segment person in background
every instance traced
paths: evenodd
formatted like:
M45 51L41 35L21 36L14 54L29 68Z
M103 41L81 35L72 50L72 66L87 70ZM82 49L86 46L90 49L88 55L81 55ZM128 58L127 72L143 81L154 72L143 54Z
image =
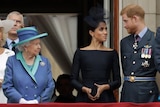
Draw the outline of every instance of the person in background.
M56 85L54 89L53 91L52 98L51 96L51 101L49 102L55 102L56 98L57 98L56 91ZM53 79L54 83L56 84L56 82L54 78Z
M71 79L69 74L62 74L58 76L56 83L56 90L57 90L59 94L56 99L55 102L70 103L74 103L75 101L75 96L73 94L74 87L71 85Z
M121 10L120 14L122 17L124 24L124 26L129 34L129 35L123 38L120 43L121 56L122 68L124 76L124 81L122 89L120 102L130 102L139 103L156 102L158 101L158 97L159 93L157 84L155 80L155 77L157 72L154 61L154 49L155 39L154 32L149 29L146 25L144 19L145 17L145 13L143 9L139 5L135 4L130 4L125 7Z
M4 48L3 45L5 44L7 36L7 32L13 27L14 23L14 21L10 20L0 20L0 103L7 103L7 99L3 93L2 87L2 83L4 79L4 75L6 66L6 64L8 57L12 56L13 54L14 56L14 52L11 50Z
M55 86L55 84L52 77L51 65L48 59L48 58L38 54L40 53L41 47L40 42L41 44L41 38L45 37L49 34L45 33L39 34L37 30L34 26L30 26L32 27L25 27L18 30L17 29L17 33L19 40L19 42L12 47L17 47L19 51L13 56L9 57L6 64L6 68L4 77L4 81L2 85L3 91L8 100L7 99L7 103L12 103L29 104L33 104L50 102Z
M15 23L13 27L12 26L12 30L11 28L10 31L8 33L8 37L5 45L4 46L4 47L14 51L17 52L17 49L13 48L12 49L12 45L19 42L19 39L17 35L17 30L24 27L24 18L22 14L20 12L16 11L13 11L9 13L6 18L7 20L11 20L15 21Z
M72 64L71 81L71 82L75 89L77 89L78 93L76 97L76 102L99 103L103 103L116 102L116 99L114 95L113 90L117 89L120 87L121 83L119 60L118 52L114 49L105 46L104 43L106 41L107 37L107 24L105 20L109 19L104 17L106 13L103 8L99 7L92 7L89 12L89 15L84 18L85 22L89 25L89 31L88 31L91 37L91 41L89 45L85 47L81 48L77 48L74 55Z

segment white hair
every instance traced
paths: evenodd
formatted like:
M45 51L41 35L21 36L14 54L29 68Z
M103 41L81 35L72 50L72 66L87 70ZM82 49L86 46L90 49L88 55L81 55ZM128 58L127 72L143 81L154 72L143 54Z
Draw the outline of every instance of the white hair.
M11 19L9 18L13 15L17 15L21 17L23 19L21 21L24 26L24 18L23 14L19 13L21 12L15 11L10 12L7 16L6 19Z
M15 47L18 49L18 50L23 52L25 50L24 47L24 46L28 46L30 43L30 41L26 42Z

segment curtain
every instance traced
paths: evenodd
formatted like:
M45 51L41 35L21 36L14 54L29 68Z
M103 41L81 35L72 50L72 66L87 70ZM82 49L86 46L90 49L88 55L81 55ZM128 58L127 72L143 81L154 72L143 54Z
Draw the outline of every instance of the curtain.
M37 14L28 15L30 14L26 15L28 22L28 26L34 25L35 26L36 26L40 33L46 32L48 35L46 38L42 39L44 45L42 51L43 54L41 55L46 55L46 57L49 57L49 61L50 59L52 63L53 72L55 75L59 75L61 73L70 73L73 55L77 47L77 14Z

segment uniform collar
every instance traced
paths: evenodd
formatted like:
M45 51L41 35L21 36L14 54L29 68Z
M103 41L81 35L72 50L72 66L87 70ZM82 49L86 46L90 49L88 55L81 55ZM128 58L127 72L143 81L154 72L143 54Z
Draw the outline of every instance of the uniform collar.
M141 39L146 33L148 28L146 27L138 34ZM134 36L136 36L135 34Z

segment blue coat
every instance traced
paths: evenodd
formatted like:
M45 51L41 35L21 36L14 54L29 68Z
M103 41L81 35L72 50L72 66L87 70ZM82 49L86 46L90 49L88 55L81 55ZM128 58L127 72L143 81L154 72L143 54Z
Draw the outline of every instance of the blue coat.
M134 36L132 35L130 35L121 40L121 54L122 68L124 76L128 76L147 77L155 77L157 72L154 61L154 44L155 42L154 33L148 29L147 31L139 43L137 48L135 51L133 47L134 41ZM134 102L138 103L151 102L156 102L158 99L158 93L159 95L158 87L156 83L156 81L144 81L134 82L124 81L121 94L121 102ZM148 50L145 48L149 47L150 50L151 48L151 57L148 58L147 56L146 58L142 55L144 55L144 51L142 50ZM145 65L146 63L146 67Z
M44 102L50 102L55 86L55 84L52 77L51 66L47 58L43 57L44 56L37 55L35 63L33 66L32 70L28 68L27 67L24 62L22 56L20 52L16 55L8 58L7 65L5 73L4 81L2 85L3 90L5 95L8 99L8 103L19 103L20 98L23 98L27 100L32 100L34 99L38 100L39 103Z

